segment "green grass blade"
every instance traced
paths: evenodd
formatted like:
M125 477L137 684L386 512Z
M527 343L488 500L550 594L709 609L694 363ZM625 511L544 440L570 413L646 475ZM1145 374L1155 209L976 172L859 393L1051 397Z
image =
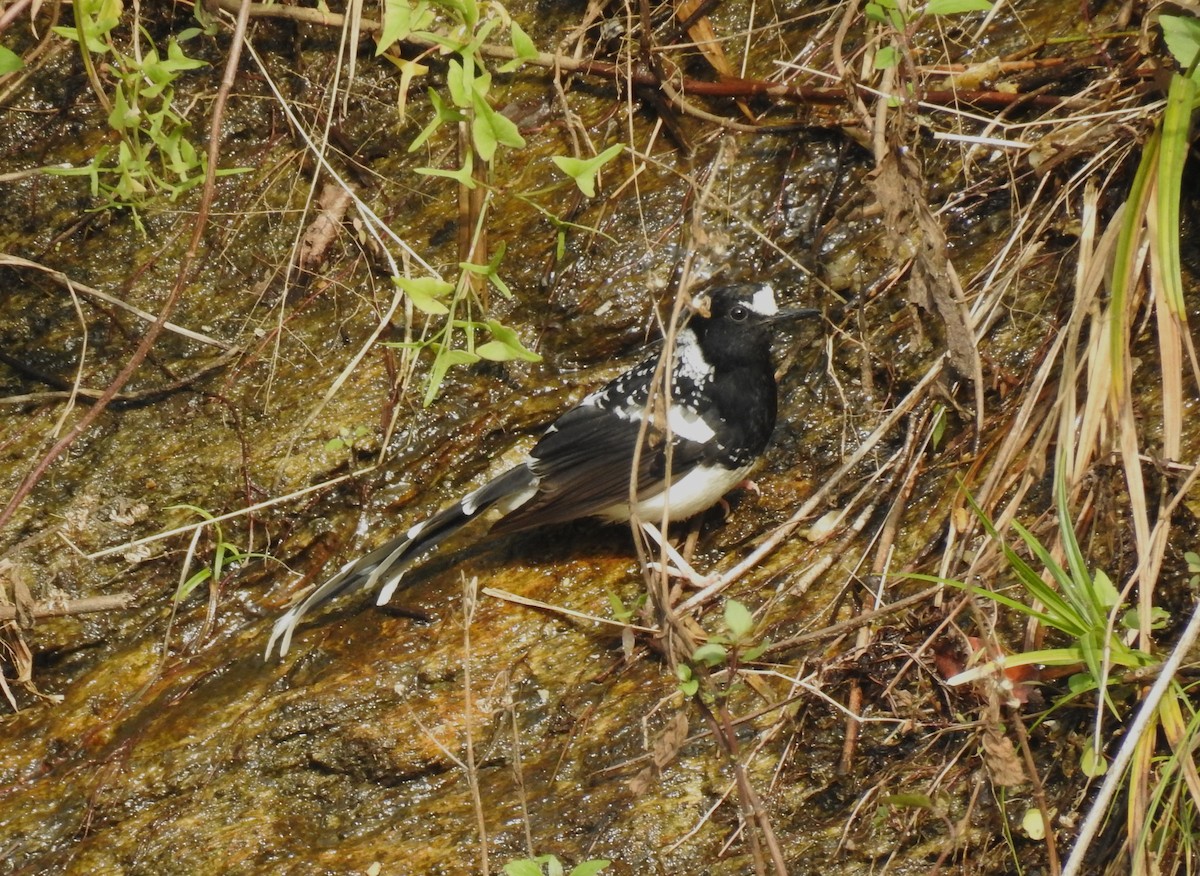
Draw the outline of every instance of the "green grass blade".
M1179 207L1183 168L1188 156L1190 142L1189 138L1192 108L1197 96L1198 87L1195 80L1174 73L1172 78L1162 121L1162 131L1157 168L1157 203L1158 235L1154 243L1160 263L1164 294L1174 317L1186 322L1186 311L1183 292L1179 243L1180 214Z

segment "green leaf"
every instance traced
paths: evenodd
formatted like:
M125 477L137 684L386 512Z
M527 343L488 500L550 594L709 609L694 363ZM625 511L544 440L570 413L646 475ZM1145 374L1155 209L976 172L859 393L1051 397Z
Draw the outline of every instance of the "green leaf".
M476 0L439 0L439 5L444 8L455 13L458 18L469 30L473 30L478 20L479 12Z
M4 75L20 69L25 65L21 57L6 47L0 45L0 75Z
M412 152L421 147L430 136L444 123L452 122L456 123L464 120L465 116L455 108L445 103L438 92L431 89L426 92L435 113L434 117L410 144L407 151Z
M725 662L727 655L726 649L722 645L712 642L708 642L696 648L692 655L692 659L696 662L712 666Z
M510 41L516 57L500 67L498 72L509 73L519 68L527 61L537 57L538 53L535 45L532 40L515 20L510 22Z
M1170 310L1183 325L1187 320L1181 264L1180 235L1181 222L1180 207L1183 172L1190 155L1191 139L1191 120L1200 83L1200 68L1192 71L1192 78L1176 74L1172 75L1166 105L1160 121L1161 138L1157 166L1157 190L1156 209L1159 230L1153 241L1152 260L1159 264L1155 275L1161 278L1162 294Z
M931 441L932 447L936 450L939 448L945 432L947 419L947 410L945 405L939 404L935 406L935 418L931 434Z
M446 374L450 368L459 365L473 364L479 361L479 357L475 354L466 350L451 349L439 344L429 345L438 351L430 372L429 383L422 403L427 407L435 399Z
M187 598L194 589L204 582L213 577L213 571L209 568L200 569L179 586L174 596L175 602L180 602Z
M436 277L420 277L416 278L394 277L393 281L408 297L415 307L425 313L432 315L444 315L449 313L449 308L439 300L453 293L455 287L446 281Z
M1059 589L1050 586L1010 548L1005 548L1006 559L1019 577L1022 584L1036 598L1043 602L1049 612L1057 618L1063 630L1074 635L1079 635L1089 629L1091 618L1080 611L1080 607L1072 596L1073 586L1070 578L1035 537L1019 523L1013 520L1012 527L1051 574Z
M606 868L611 865L612 861L603 859L593 859L582 863L573 868L570 872L570 876L594 876Z
M1092 744L1089 742L1082 752L1080 763L1082 771L1088 777L1095 778L1103 775L1107 772L1108 766L1107 760L1100 752L1096 751Z
M897 66L899 59L899 55L894 45L887 45L882 47L876 52L874 62L874 68L878 70L889 69Z
M624 145L617 143L592 158L584 159L562 156L553 156L552 159L562 172L573 179L582 193L589 198L595 196L595 178L600 169L623 151Z
M724 622L734 641L741 641L752 631L754 624L753 614L739 601L727 598L724 609Z
M869 20L879 24L888 24L887 14L883 6L877 2L867 3L864 9L864 14Z
M501 277L499 273L499 266L506 250L506 244L501 242L485 266L472 262L459 262L459 268L463 271L486 277L491 284L505 297L511 299L513 295L511 290Z
M122 0L94 0L94 2L76 5L76 27L54 27L54 32L76 42L84 42L88 51L94 54L108 54L111 47L104 39L119 23L122 10Z
M990 0L930 0L924 10L926 14L937 16L952 15L976 11L989 11L992 7Z
M504 865L503 872L508 876L543 876L543 872L541 867L538 863L531 859L517 860Z
M509 361L517 357L508 346L498 341L493 340L483 343L476 348L476 352L482 359L490 361Z
M186 56L175 37L168 40L167 60L162 63L165 68L172 72L180 72L209 66L207 62Z
M110 127L119 132L123 132L131 128L136 128L139 120L140 114L136 108L131 106L125 95L124 87L116 87L112 107L107 121Z
M1192 17L1161 15L1159 21L1168 50L1185 71L1189 70L1200 53L1200 19ZM1200 81L1200 64L1190 73L1193 80Z
M606 595L610 608L612 614L615 619L623 623L627 623L633 615L633 610L626 607L618 595L610 591Z
M1092 587L1099 604L1107 610L1117 605L1119 598L1119 593L1105 572L1098 570L1092 575Z
M1164 629L1170 621L1170 613L1158 606L1152 606L1150 613L1150 619L1148 631L1154 631ZM1129 630L1141 631L1141 615L1139 611L1132 608L1123 613L1121 620L1123 626Z
M1068 688L1071 693L1077 695L1089 692L1095 690L1098 685L1097 681L1091 673L1086 671L1082 671L1071 675L1068 679Z
M517 21L513 20L510 25L511 44L520 59L530 59L537 56L538 51L532 39L524 30Z
M507 361L515 359L532 362L540 362L542 357L524 346L515 330L494 320L488 320L485 324L493 339L475 349L476 353L482 358L494 361Z
M451 179L467 189L474 189L477 185L473 175L471 155L468 153L463 167L456 170L445 170L437 168L425 167L415 168L415 172L422 175L442 177Z
M382 27L378 37L376 56L382 54L395 43L407 39L413 31L426 27L433 19L434 15L424 0L413 2L409 0L384 0L384 6Z
M498 140L493 129L487 122L483 114L477 112L472 120L471 130L472 134L472 141L476 151L485 163L490 164L493 158L498 145Z
M750 648L742 650L741 659L746 662L756 661L761 655L767 651L771 644L770 639L764 639L761 643Z
M472 106L475 92L472 71L473 65L467 55L467 68L457 60L451 59L448 65L446 77L447 86L453 103L458 107L465 109Z
M474 104L475 116L472 122L472 133L474 145L485 162L491 163L498 143L515 148L520 148L526 145L515 123L494 109L482 95L476 93Z

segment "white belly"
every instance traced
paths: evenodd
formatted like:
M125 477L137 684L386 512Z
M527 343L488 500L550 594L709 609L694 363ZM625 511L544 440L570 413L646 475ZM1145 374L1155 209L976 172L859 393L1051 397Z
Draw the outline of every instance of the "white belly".
M643 499L637 504L635 510L640 520L653 523L661 520L665 505L669 512L669 519L673 521L685 520L709 508L744 479L752 467L750 465L731 470L720 466L698 467L674 483L669 490ZM620 503L602 511L598 516L613 521L624 521L629 519L629 504Z

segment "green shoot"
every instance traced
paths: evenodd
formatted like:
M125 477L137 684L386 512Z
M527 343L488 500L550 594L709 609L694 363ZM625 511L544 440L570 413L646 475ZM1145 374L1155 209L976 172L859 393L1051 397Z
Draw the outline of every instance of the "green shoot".
M754 660L763 653L770 643L766 640L750 648L743 647L750 639L754 626L753 614L741 603L736 600L727 599L723 614L723 621L726 631L726 635L710 635L708 641L696 648L691 658L698 663L713 667L735 659L730 655L738 655L743 660Z
M552 160L563 173L573 179L581 192L587 197L594 197L596 192L596 177L602 168L624 151L624 146L618 143L613 145L591 158L584 159L562 156L553 156Z
M4 46L0 45L0 75L5 75L23 68L24 63L21 57L11 50Z
M199 570L180 584L173 597L174 601L181 602L188 597L195 588L207 581L219 582L228 567L241 564L256 559L268 559L268 554L245 551L225 539L222 528L219 523L211 522L214 538L213 556L209 565ZM202 508L189 504L168 505L168 510L187 510L195 513L208 522L214 521L214 515Z
M610 866L611 860L597 859L584 862L571 869L567 875L562 863L553 855L544 855L510 862L504 865L503 872L508 876L568 876L594 876Z

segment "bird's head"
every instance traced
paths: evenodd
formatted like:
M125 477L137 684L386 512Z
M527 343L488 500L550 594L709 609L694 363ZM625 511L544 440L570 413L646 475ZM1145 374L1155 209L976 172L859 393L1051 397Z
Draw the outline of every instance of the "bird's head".
M808 309L781 309L777 304L773 287L766 283L740 283L715 286L695 295L691 305L692 314L687 325L693 332L707 360L713 363L759 360L768 355L774 325L783 321L820 315L819 311Z

